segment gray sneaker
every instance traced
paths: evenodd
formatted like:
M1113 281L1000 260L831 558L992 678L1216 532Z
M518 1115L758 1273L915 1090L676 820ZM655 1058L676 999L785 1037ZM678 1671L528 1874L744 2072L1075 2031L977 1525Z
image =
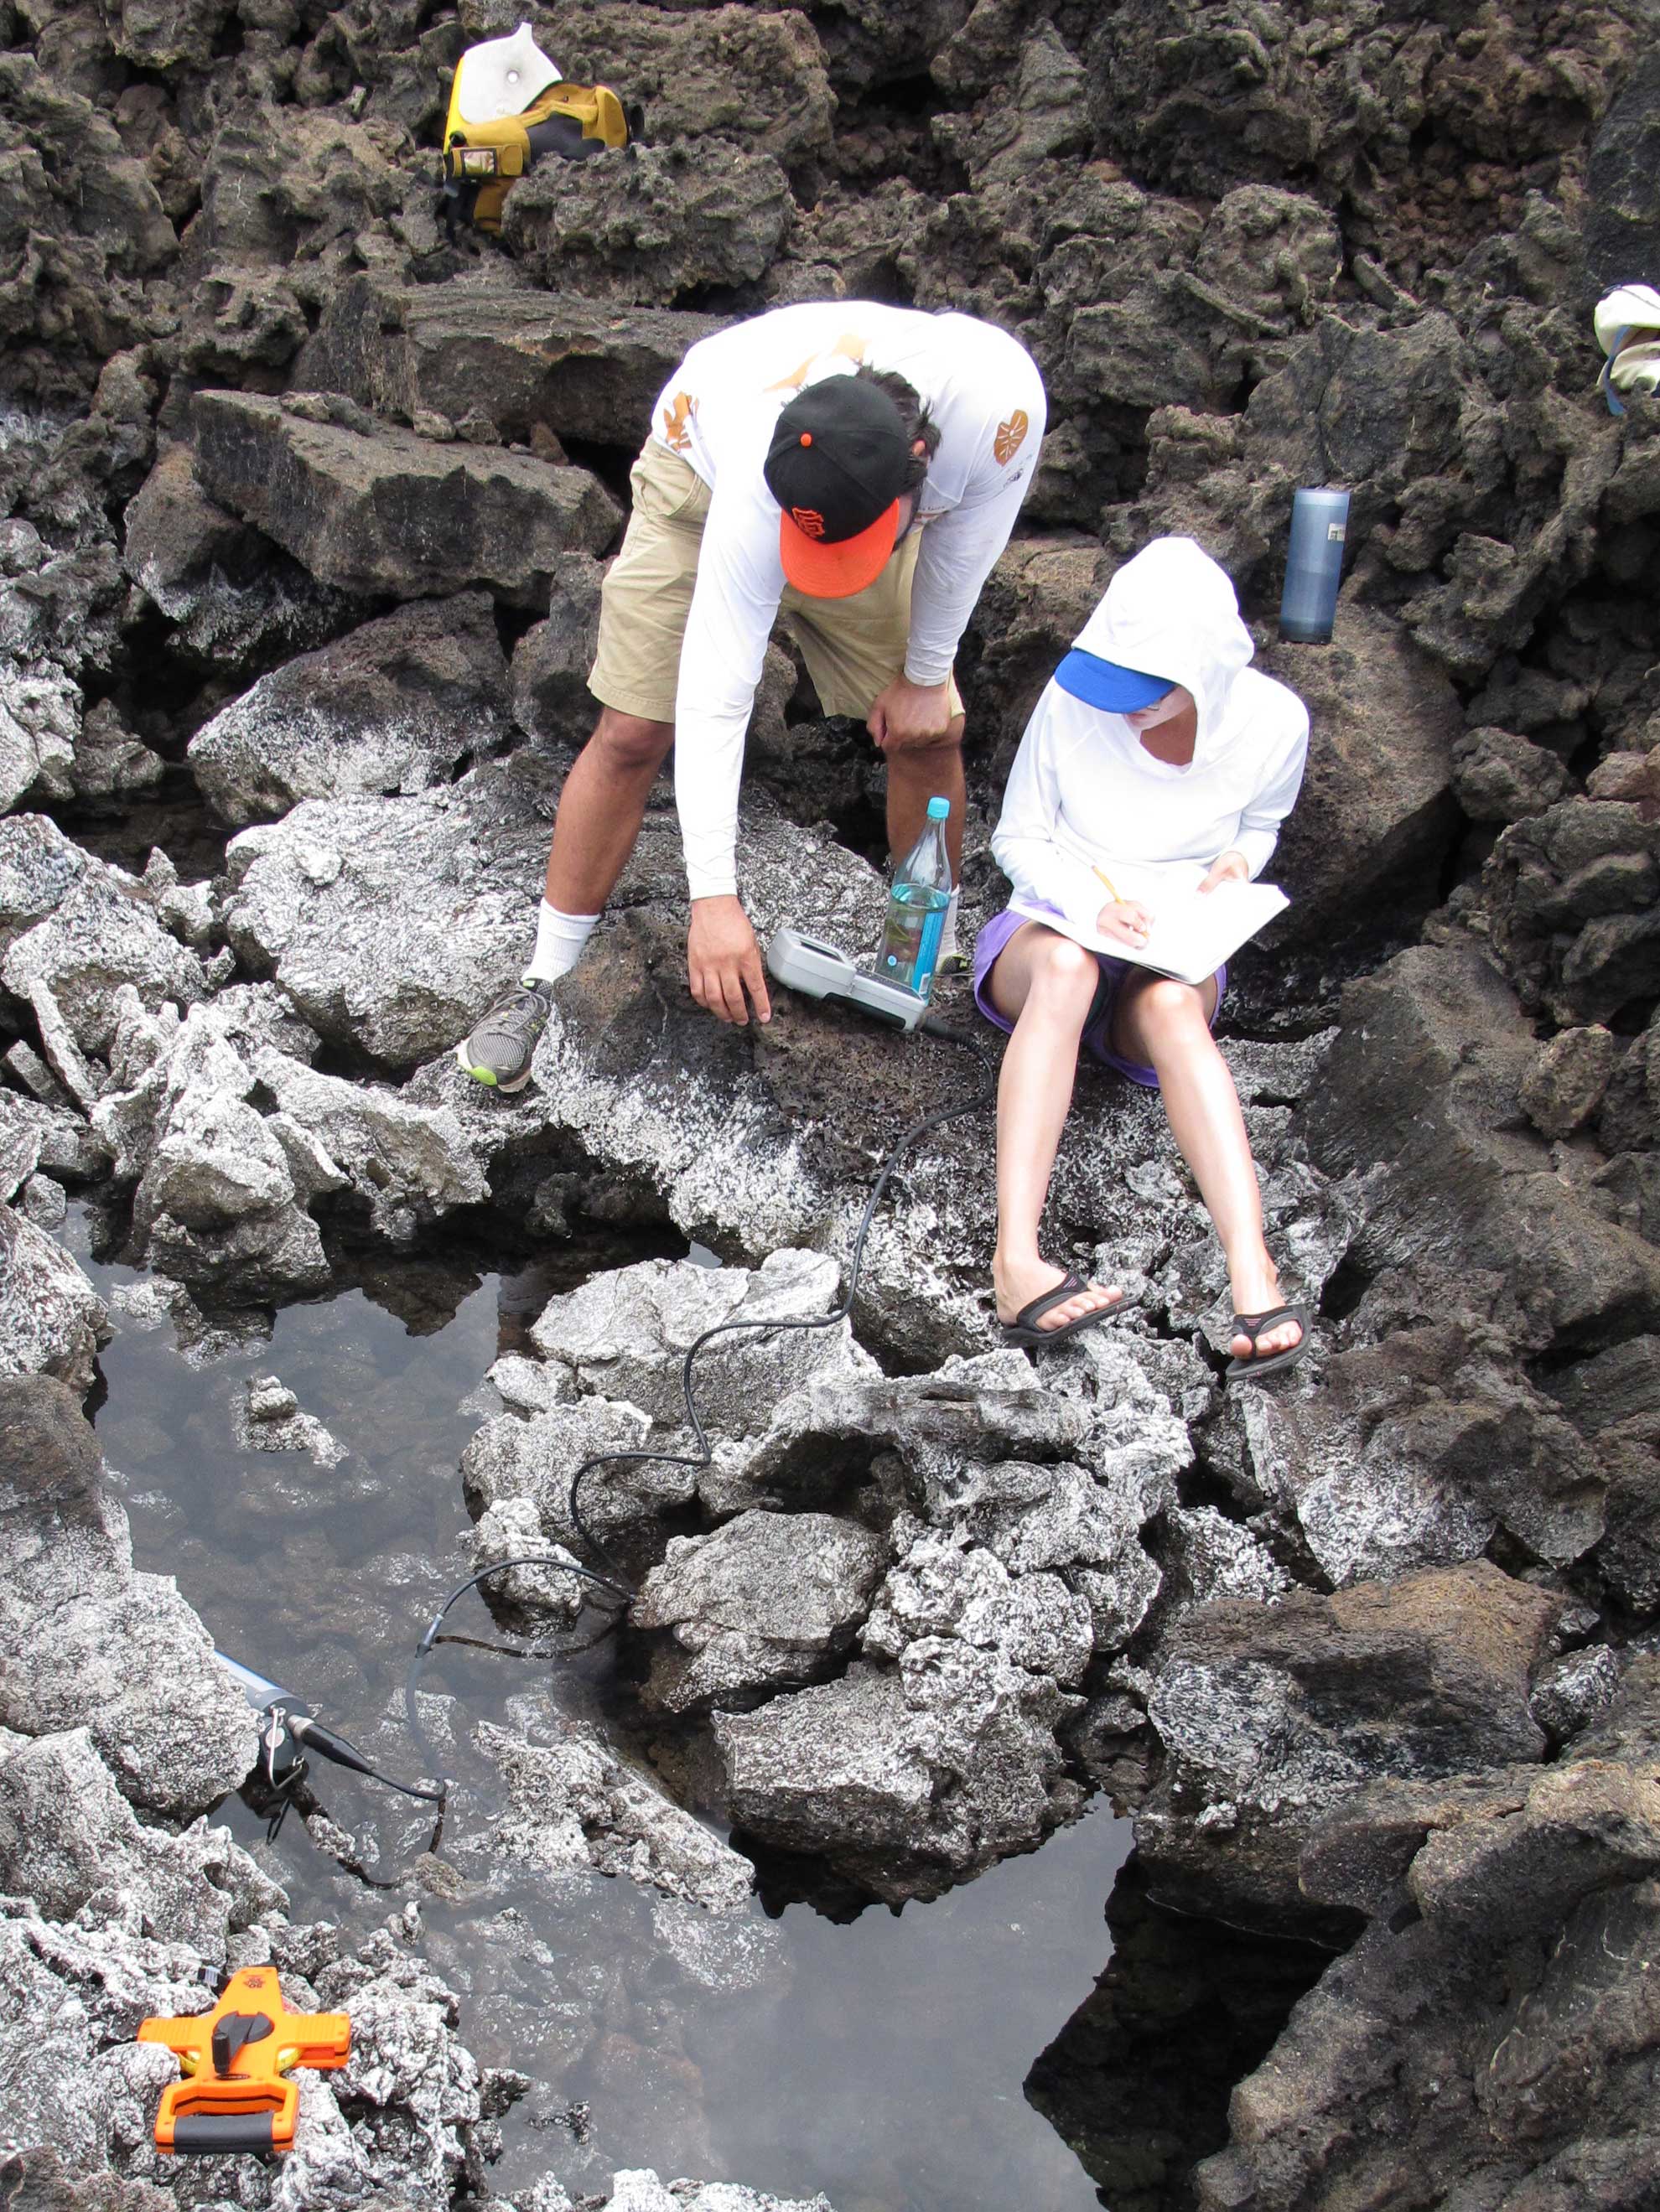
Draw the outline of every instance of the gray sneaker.
M479 1083L508 1094L519 1091L529 1082L535 1048L552 1012L551 984L535 981L515 988L489 1009L455 1051L459 1066Z

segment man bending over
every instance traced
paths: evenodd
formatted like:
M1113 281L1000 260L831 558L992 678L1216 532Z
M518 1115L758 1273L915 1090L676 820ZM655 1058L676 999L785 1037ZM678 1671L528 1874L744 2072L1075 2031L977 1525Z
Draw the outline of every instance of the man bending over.
M588 684L603 711L569 774L558 807L533 955L520 985L491 1008L457 1050L463 1067L503 1092L522 1088L550 1010L550 986L575 964L637 839L650 789L671 748L690 897L688 980L696 1000L729 1024L771 1018L761 955L738 892L735 853L743 743L775 622L798 644L824 713L860 716L888 761L886 825L891 851L903 855L921 833L931 794L948 795L953 873L961 860L963 710L952 677L953 656L986 577L1006 544L1037 464L1046 412L1036 364L1014 338L977 319L857 301L790 306L737 325L694 346L661 395L632 477L633 510L623 546L604 583L598 651Z

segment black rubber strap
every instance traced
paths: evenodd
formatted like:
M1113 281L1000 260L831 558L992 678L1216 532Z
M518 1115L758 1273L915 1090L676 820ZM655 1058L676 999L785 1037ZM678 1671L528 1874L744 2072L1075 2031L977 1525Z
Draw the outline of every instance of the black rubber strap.
M274 2149L272 2116L268 2113L182 2115L173 2124L173 2150L178 2153L206 2154L252 2153L271 2155Z

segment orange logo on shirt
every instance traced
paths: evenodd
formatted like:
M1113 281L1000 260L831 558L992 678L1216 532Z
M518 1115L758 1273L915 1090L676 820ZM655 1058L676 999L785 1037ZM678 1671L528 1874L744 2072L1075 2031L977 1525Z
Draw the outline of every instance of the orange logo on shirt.
M793 520L804 535L814 540L823 538L825 528L824 520L819 512L794 506L790 511Z
M1028 414L1024 410L1015 410L1008 419L999 425L994 439L994 454L998 464L1006 465L1012 459L1025 441L1030 427Z
M690 423L695 410L695 403L690 395L683 392L677 394L672 406L663 410L664 434L666 444L678 453L689 450L690 445Z
M793 370L765 389L769 392L781 391L797 394L803 389L815 362L821 359L847 358L857 363L865 358L865 342L857 333L848 332L840 336L827 355L810 355Z

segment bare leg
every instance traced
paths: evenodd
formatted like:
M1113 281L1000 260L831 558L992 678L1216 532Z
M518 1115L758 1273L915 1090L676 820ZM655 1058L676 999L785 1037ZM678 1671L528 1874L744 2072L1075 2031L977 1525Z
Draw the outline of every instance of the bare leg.
M673 725L635 717L604 707L592 736L569 771L559 802L545 880L547 903L569 915L592 915L602 910L637 840L650 790L673 744Z
M1157 1071L1171 1132L1198 1185L1226 1255L1235 1310L1251 1314L1280 1304L1278 1274L1266 1247L1259 1187L1236 1088L1208 1026L1216 996L1213 978L1200 988L1148 974L1128 978L1119 1000L1111 1039L1115 1050ZM1300 1340L1300 1327L1292 1321L1262 1332L1256 1347L1262 1356L1289 1348ZM1237 1334L1231 1340L1232 1353L1242 1359L1252 1352L1250 1340Z
M907 854L918 840L926 823L927 800L935 793L948 797L952 806L946 835L954 883L959 880L965 803L965 787L961 752L965 719L959 715L952 722L945 738L931 746L893 746L887 750L886 823L890 851L897 860Z
M1095 990L1099 969L1093 956L1067 937L1031 922L1017 932L999 956L989 979L993 1003L1016 1026L1001 1064L997 1106L998 1237L993 1265L999 1318L1007 1322L1032 1299L1055 1287L1067 1272L1042 1259L1037 1243L1038 1225L1072 1095L1079 1042ZM1046 1330L1121 1300L1121 1290L1093 1285L1041 1317L1037 1326Z

